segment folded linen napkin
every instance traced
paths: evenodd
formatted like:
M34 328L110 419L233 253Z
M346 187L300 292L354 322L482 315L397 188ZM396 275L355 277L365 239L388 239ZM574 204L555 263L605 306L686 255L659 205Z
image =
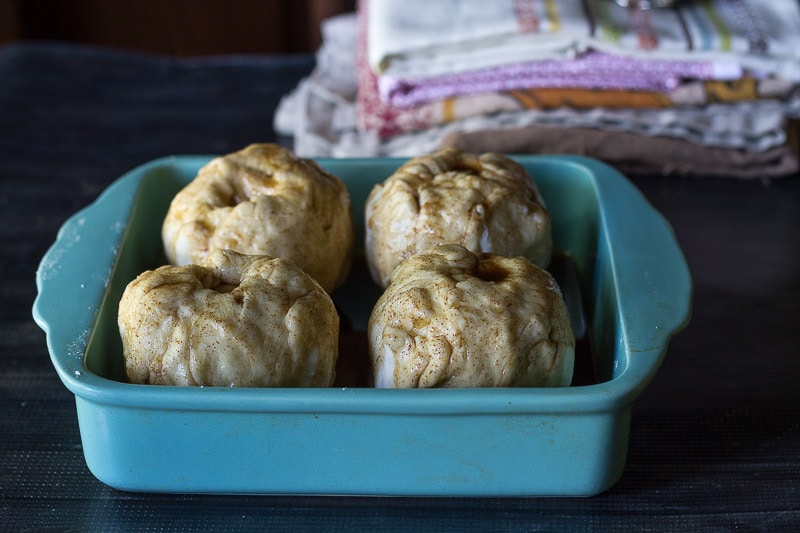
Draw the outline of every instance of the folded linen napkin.
M797 155L788 143L768 150L757 152L752 151L699 146L681 139L642 136L624 132L611 132L580 128L544 127L499 129L468 132L453 132L443 139L441 147L456 147L472 153L491 152L518 154L569 154L582 155L602 160L628 175L654 175L696 177L754 178L770 178L796 174L799 168Z
M564 109L583 111L601 108L607 111L607 119L613 119L613 114L626 110L655 110L669 108L679 108L671 117L684 117L718 113L736 112L736 108L726 108L719 105L761 101L756 107L767 107L763 102L770 99L780 102L800 101L800 86L780 80L759 80L751 78L744 78L730 82L712 81L700 82L683 82L671 92L635 90L582 88L569 86L536 88L467 94L428 101L416 106L408 107L375 100L371 80L365 80L359 100L359 123L362 129L375 131L383 137L410 132L477 116L533 110L555 110ZM703 108L715 104L714 108Z
M590 49L648 59L734 63L744 69L767 75L778 74L792 81L800 81L800 8L796 0L686 0L669 9L637 10L620 7L610 0L496 0L488 3L483 0L370 0L367 12L369 48L368 63L375 73L400 78L421 78L533 60L571 58Z
M510 64L419 79L397 77L389 75L378 76L378 90L382 100L398 107L410 107L438 100L472 94L541 88L597 89L661 92L675 91L685 80L706 80L731 81L743 78L743 71L734 63L725 64L700 61L683 61L649 60L609 54L591 50L571 60L544 60Z

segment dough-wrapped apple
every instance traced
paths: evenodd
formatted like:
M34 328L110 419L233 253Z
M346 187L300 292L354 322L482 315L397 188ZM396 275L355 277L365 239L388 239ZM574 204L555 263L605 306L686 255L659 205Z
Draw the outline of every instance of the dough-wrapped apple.
M281 146L274 144L253 144L240 151L215 158L203 167L195 178L174 197L162 226L162 237L168 262L176 265L201 264L214 249L228 249L251 255L265 255L290 259L320 283L329 293L345 281L351 265L354 242L354 226L349 194L344 183L311 160L299 158Z
M534 181L522 166L508 157L496 153L470 154L452 148L409 160L384 181L373 188L365 204L366 235L365 248L371 275L378 284L385 288L395 267L410 256L442 243L457 243L474 252L486 252L509 256L522 256L543 267L547 267L552 253L551 223L549 213Z
M368 325L369 347L375 386L381 388L527 387L567 386L571 383L575 353L575 339L567 309L557 284L548 272L524 258L510 258L493 254L476 254L459 245L445 244L412 256L397 267L387 288L374 307Z
M211 253L204 265L165 266L142 273L126 287L119 305L118 322L129 381L137 384L232 387L325 387L333 385L338 349L339 318L330 296L309 276L289 260L264 256L249 256L226 250L216 250Z

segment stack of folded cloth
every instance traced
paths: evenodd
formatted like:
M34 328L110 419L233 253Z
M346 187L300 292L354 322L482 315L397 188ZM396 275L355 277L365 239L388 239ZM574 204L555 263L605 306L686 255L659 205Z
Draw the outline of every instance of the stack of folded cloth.
M439 0L360 0L357 13L338 16L323 23L323 42L314 71L283 99L275 118L276 132L294 137L294 152L306 157L416 156L449 145L475 152L530 153L572 153L599 158L629 173L748 177L776 177L799 171L789 124L800 115L800 7L797 0L682 0L675 8L644 10L621 7L611 0Z

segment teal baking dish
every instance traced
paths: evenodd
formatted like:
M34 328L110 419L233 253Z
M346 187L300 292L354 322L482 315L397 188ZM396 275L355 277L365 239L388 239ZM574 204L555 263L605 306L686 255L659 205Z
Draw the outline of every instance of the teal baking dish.
M116 318L118 302L125 285L139 273L164 263L159 230L172 196L191 179L210 156L174 156L150 162L119 178L91 204L66 221L36 273L38 293L32 315L45 332L52 363L65 386L74 394L86 463L97 479L119 490L178 493L392 495L417 496L592 496L609 488L620 478L626 460L632 403L656 374L671 339L689 320L692 285L689 269L670 227L626 178L599 161L575 156L516 156L535 178L552 214L555 246L576 266L588 327L586 342L592 379L560 389L378 390L347 383L330 389L248 389L147 386L126 383ZM346 362L358 348L369 312L379 293L357 264L347 284L333 294L352 340L344 344L341 359ZM347 182L359 227L363 224L362 206L371 187L391 174L403 159L319 159L320 164Z

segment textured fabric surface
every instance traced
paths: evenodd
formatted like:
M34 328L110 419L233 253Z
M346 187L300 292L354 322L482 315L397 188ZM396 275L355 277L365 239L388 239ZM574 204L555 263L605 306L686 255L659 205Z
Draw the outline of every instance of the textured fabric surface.
M701 80L736 80L742 76L741 70L735 65L716 65L709 62L692 62L647 60L590 51L571 60L547 60L506 64L495 67L450 74L420 80L397 78L385 75L378 77L378 90L381 99L399 107L408 107L435 100L468 94L542 88L561 88L666 92L676 90L684 79Z
M442 147L456 147L468 152L494 152L520 154L579 154L602 160L626 174L650 174L694 177L753 178L778 177L795 175L798 170L798 159L792 148L787 145L761 152L700 147L680 139L658 139L621 132L606 132L582 128L531 127L478 131L466 133L455 132L445 137L442 143Z
M377 73L416 78L535 59L569 58L590 48L633 56L675 60L695 59L738 63L741 67L800 80L799 43L800 9L794 0L709 0L679 3L674 9L632 10L619 7L609 0L558 1L554 0L498 0L489 4L479 0L429 2L425 0L390 1L369 0L369 65Z
M686 84L670 94L641 92L634 94L605 91L574 91L543 90L536 92L483 93L430 102L409 108L401 108L382 101L378 93L377 78L366 63L363 32L359 42L356 15L346 14L328 20L322 25L323 39L315 69L282 100L276 112L275 130L294 137L297 152L306 156L361 157L390 156L411 156L436 149L448 134L494 129L539 126L591 128L603 131L626 132L649 137L680 139L702 146L755 151L769 150L785 143L785 116L800 116L800 96L794 86L756 88L747 81L716 86ZM763 89L770 93L770 98L752 101ZM698 105L675 106L671 98ZM625 107L620 101L634 102L635 106Z
M587 499L483 499L274 496L163 495L116 492L95 479L84 464L73 399L53 370L43 334L31 320L36 265L66 218L95 199L109 183L134 166L168 154L223 153L256 141L276 140L270 125L276 104L314 65L311 57L244 57L176 60L91 49L39 44L0 48L0 256L0 529L7 531L178 531L261 530L522 531L699 530L796 531L800 522L800 393L798 388L800 332L800 177L771 182L643 177L633 182L674 227L694 275L695 289L692 323L674 338L659 374L634 404L627 465L620 481L609 492Z

